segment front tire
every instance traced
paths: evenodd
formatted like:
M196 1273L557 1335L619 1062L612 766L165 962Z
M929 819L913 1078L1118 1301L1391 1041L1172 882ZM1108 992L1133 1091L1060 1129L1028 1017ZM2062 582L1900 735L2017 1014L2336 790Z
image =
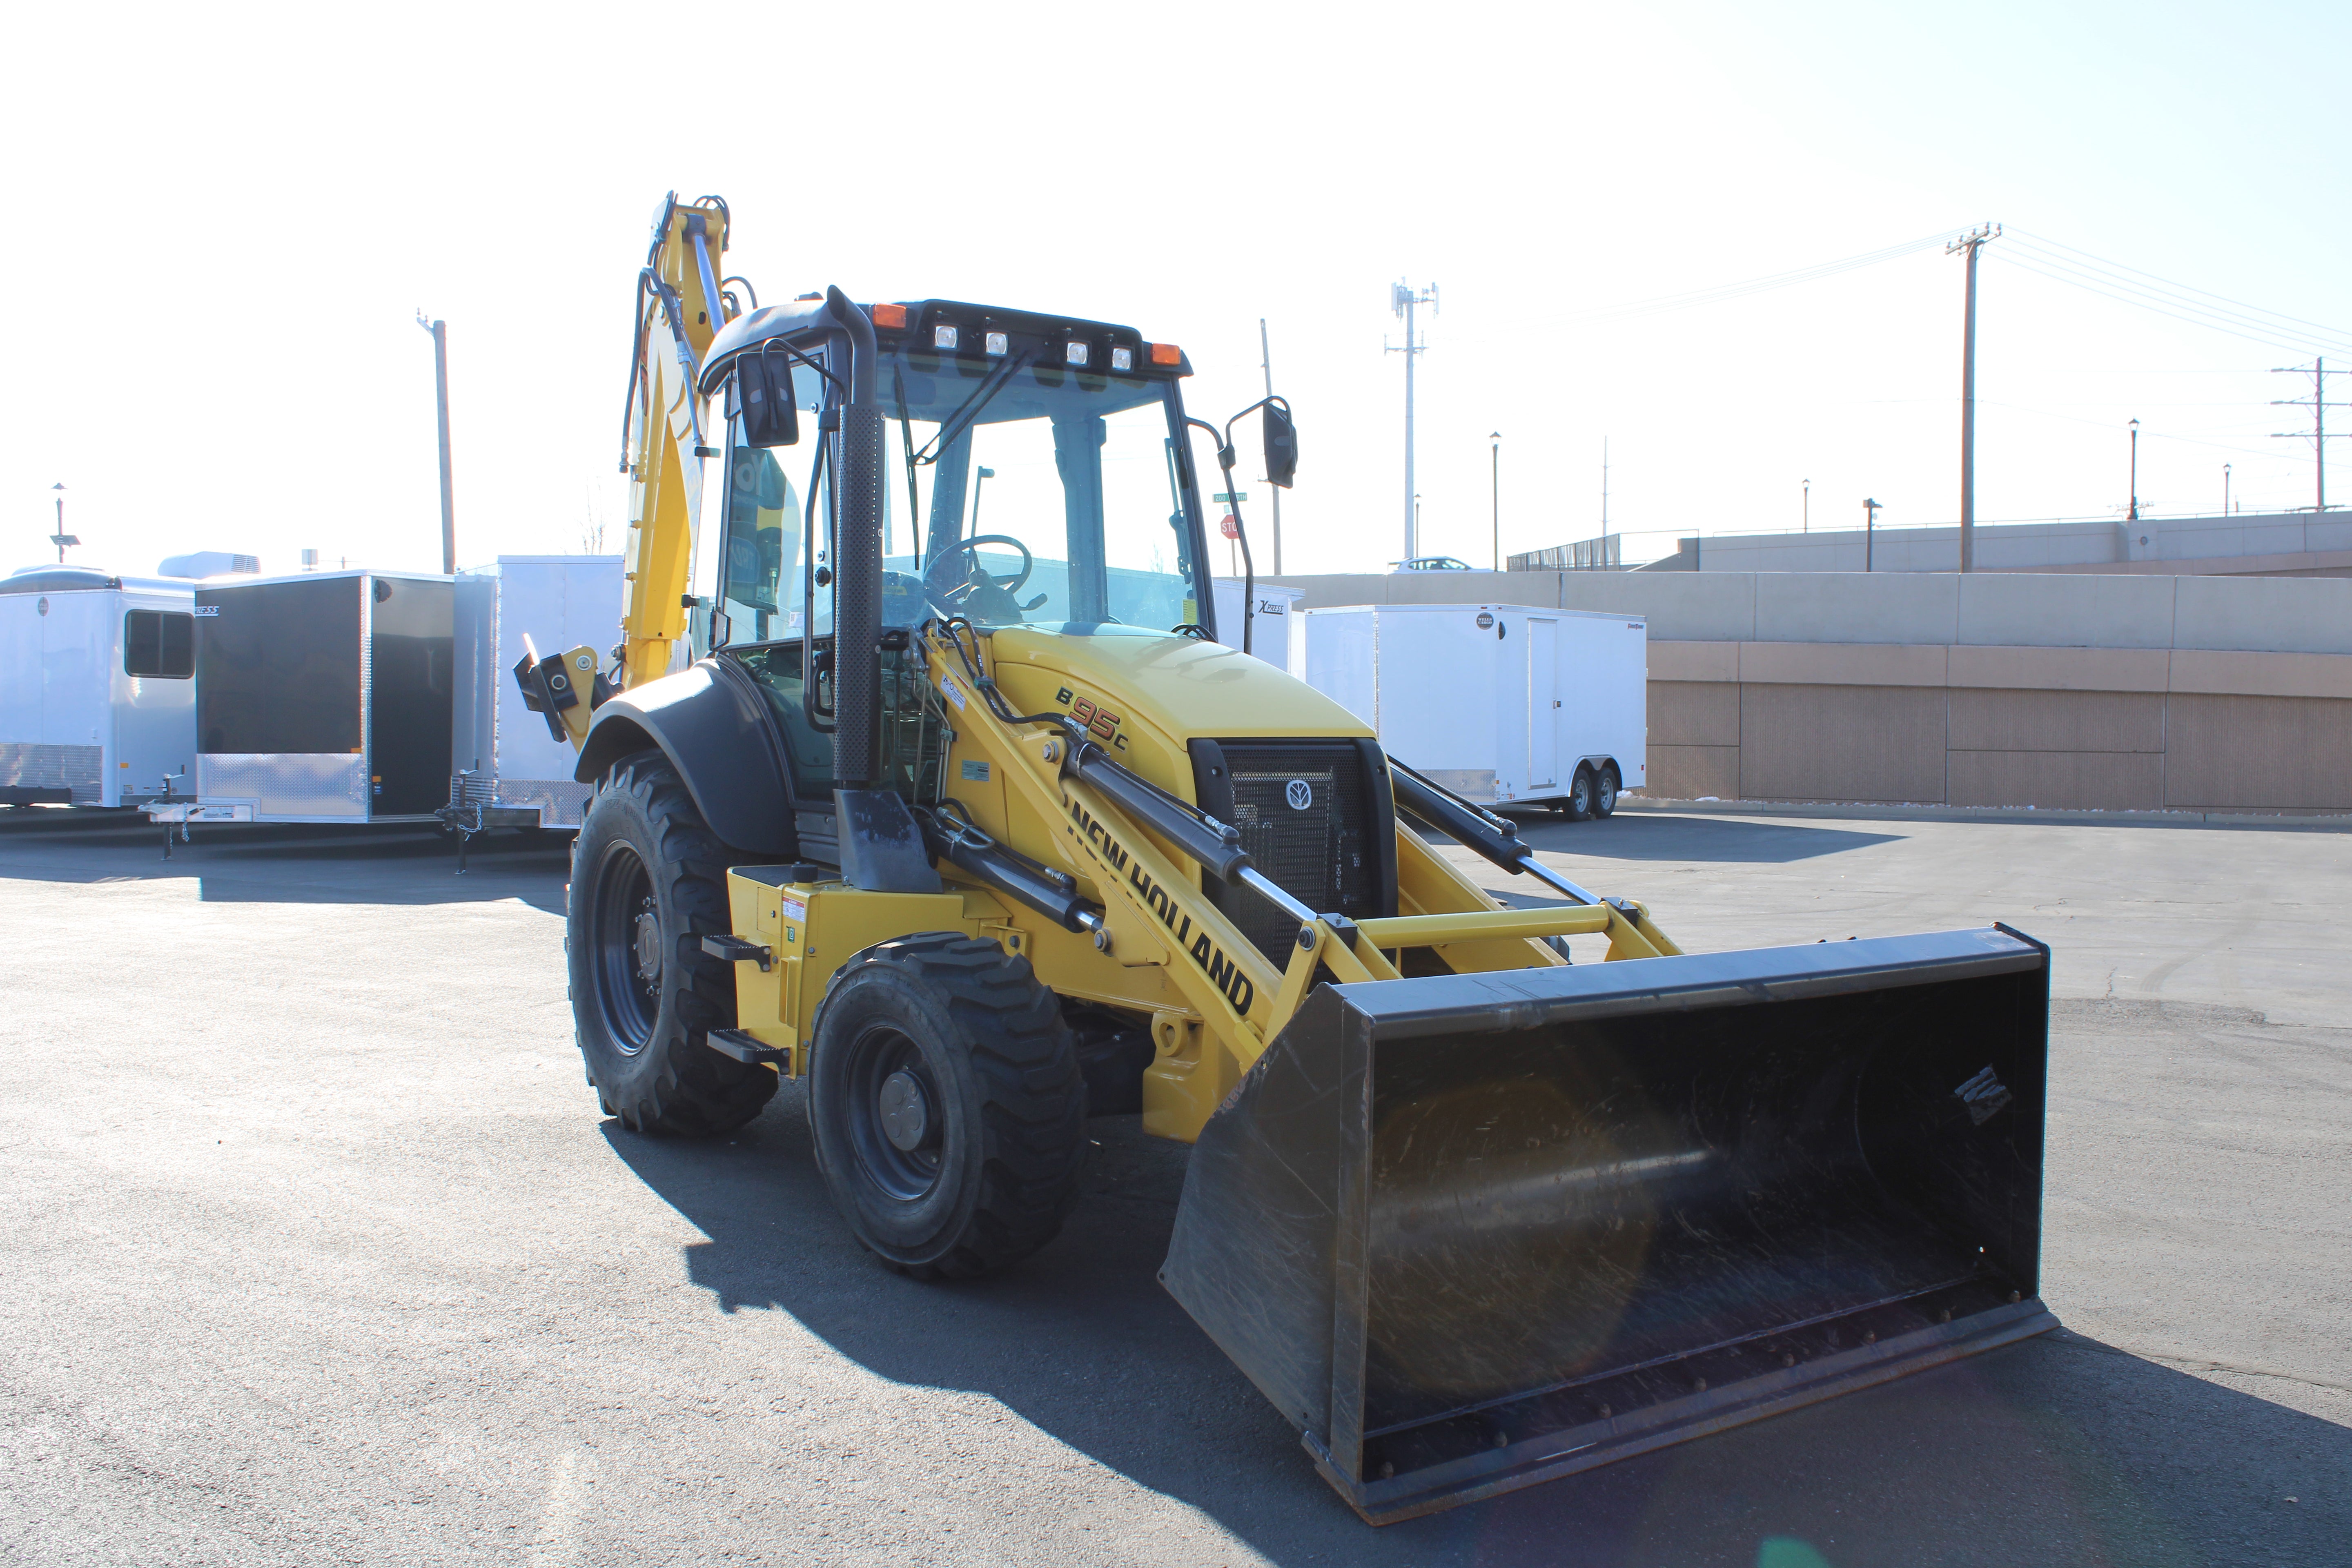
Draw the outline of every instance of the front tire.
M702 952L701 938L730 930L725 885L728 851L704 824L676 769L657 752L625 758L607 774L589 805L575 843L567 910L567 948L576 1038L601 1106L630 1131L709 1136L735 1131L754 1118L777 1089L776 1072L721 1055L707 1045L708 1031L734 1022L735 1004L732 966Z
M836 1207L859 1240L888 1267L922 1278L976 1279L1015 1262L1053 1239L1076 1196L1084 1155L1085 1079L1055 994L1036 981L1027 959L961 933L934 932L887 942L856 955L832 980L812 1040L810 1108L818 1163Z

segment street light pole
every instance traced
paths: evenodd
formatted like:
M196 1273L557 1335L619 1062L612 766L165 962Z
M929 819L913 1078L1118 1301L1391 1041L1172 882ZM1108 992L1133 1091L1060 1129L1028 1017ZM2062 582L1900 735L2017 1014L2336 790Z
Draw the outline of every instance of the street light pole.
M978 537L978 517L982 488L986 479L996 477L995 469L984 466L977 468L973 488L971 521L971 536Z
M436 375L444 574L456 574L456 552L446 349L446 321L428 320L419 309L416 318L418 324L433 337L436 355Z
M2130 468L2128 521L2137 521L2137 444L2140 422L2135 417L2129 422L2130 438Z
M1802 480L1803 491L1801 531L1809 534L1810 493L1810 479Z
M1882 507L1873 499L1866 499L1864 502L1866 511L1865 551L1865 573L1874 572L1874 512Z
M1502 569L1499 545L1499 432L1491 432L1490 436L1491 448L1490 471L1490 490L1493 511L1492 515L1494 569L1498 572Z
M2228 516L2231 511L2231 464L2224 463L2224 500L2223 515Z

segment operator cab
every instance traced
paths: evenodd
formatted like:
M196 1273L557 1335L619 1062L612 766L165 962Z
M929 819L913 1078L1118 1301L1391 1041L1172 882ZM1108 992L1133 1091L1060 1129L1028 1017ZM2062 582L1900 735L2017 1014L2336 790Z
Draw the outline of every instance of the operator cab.
M935 300L872 308L879 350L877 396L885 419L883 543L885 626L960 616L980 628L1041 623L1087 635L1133 627L1157 634L1210 626L1213 595L1204 591L1202 520L1177 381L1191 369L1175 345L1147 343L1132 328ZM706 387L728 366L726 492L713 643L744 645L827 635L832 623L833 475L820 434L845 396L845 356L815 301L797 301L731 322L712 345ZM766 407L770 396L790 399L789 418Z
M964 620L981 633L1013 625L1045 626L1064 636L1217 637L1202 505L1188 427L1179 383L1192 369L1178 346L1149 342L1129 327L950 301L872 305L877 351L875 399L884 420L881 484L884 771L893 787L925 795L941 761L929 739L937 694L905 653L906 631L930 620ZM784 734L796 794L823 798L833 757L832 635L836 605L838 439L828 439L849 396L851 347L824 302L814 296L740 315L712 340L699 389L725 395L724 504L710 614L698 616L698 652L719 652L758 683ZM1286 408L1266 407L1269 472L1287 484L1296 445Z

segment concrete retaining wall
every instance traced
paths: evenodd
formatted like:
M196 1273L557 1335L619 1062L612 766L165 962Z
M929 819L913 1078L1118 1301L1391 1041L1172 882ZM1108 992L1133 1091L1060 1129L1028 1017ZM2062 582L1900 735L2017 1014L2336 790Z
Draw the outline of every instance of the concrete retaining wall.
M2352 580L2270 578L1521 573L1287 578L1307 604L1498 602L1641 613L1651 625L1648 794L1660 797L1835 801L2056 808L2352 811Z
M1989 524L1977 529L1978 571L2327 575L2352 575L2352 512L2239 514L2106 521ZM1677 553L1648 570L1753 572L1863 573L1867 560L1874 574L1955 573L1958 556L1958 526L1881 528L1869 539L1863 530L1822 530L1805 533L1722 534L1682 539Z

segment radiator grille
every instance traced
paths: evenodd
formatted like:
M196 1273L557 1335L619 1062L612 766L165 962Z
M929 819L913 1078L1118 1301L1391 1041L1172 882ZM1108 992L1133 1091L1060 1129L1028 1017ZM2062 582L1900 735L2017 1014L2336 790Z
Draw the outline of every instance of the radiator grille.
M1333 742L1226 741L1221 743L1233 787L1234 822L1258 871L1319 913L1336 911L1355 919L1378 918L1381 883L1375 847L1368 841L1373 813L1360 752L1352 742ZM1236 887L1225 900L1225 911L1248 939L1277 966L1286 964L1297 927L1294 920L1255 893ZM1304 785L1305 806L1293 805L1293 784Z

